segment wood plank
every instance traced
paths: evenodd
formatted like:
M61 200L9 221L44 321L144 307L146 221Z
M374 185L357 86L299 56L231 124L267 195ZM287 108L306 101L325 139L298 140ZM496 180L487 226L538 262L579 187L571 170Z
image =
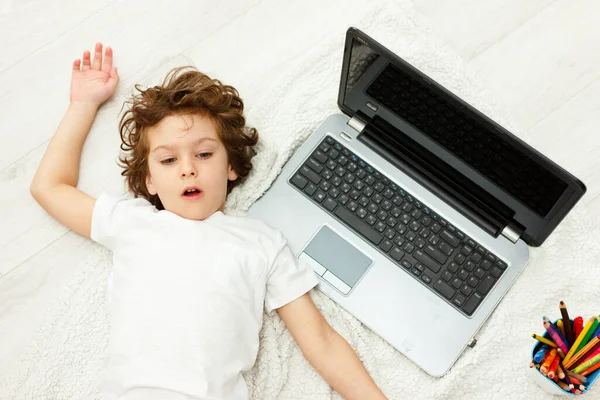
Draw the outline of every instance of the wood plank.
M414 1L415 8L431 21L431 25L437 33L444 38L465 61L471 60L530 19L556 0L536 0L524 1L516 0L494 1L464 0L447 1L433 0Z
M111 4L116 0L103 0L90 2L74 0L64 0L60 2L50 2L9 0L10 8L4 15L0 12L0 38L3 55L0 59L0 74L15 65L27 59L60 36L68 35L69 31Z
M544 154L581 180L587 187L587 192L581 200L589 209L590 215L600 219L600 138L597 134L597 130L600 125L600 114L597 107L600 103L600 79L598 79L530 129L527 135L531 144Z
M581 0L560 0L553 3L503 39L472 60L469 64L484 81L491 95L501 100L522 130L526 130L573 97L600 76L600 52L590 50L597 48L600 40L597 17L600 13L600 3Z

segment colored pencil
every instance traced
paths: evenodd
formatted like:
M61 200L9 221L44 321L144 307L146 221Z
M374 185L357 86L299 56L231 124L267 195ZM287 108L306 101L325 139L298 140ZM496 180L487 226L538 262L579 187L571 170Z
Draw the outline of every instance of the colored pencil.
M569 371L564 368L564 366L561 361L559 364L565 373L565 377L564 379L567 384L568 384L570 389L574 389L574 385L571 380L570 377Z
M559 362L559 365L557 367L557 375L559 378L560 379L564 379L565 375L565 374Z
M594 357L599 354L600 354L600 343L598 344L597 344L595 349L587 354L585 357L575 364L577 364L578 365L583 363Z
M532 334L532 337L540 342L548 345L552 347L556 348L557 346L554 342L542 336L534 334Z
M592 324L585 335L581 343L575 353L577 353L588 343L591 338L592 340L592 335L595 331L599 324L598 316L594 316L590 319L592 319Z
M598 343L600 343L600 335L598 335L598 336L589 341L581 350L574 354L571 358L565 365L566 368L569 369L580 359L588 354L591 350L595 348Z
M593 358L581 364L572 370L572 372L579 374L580 373L599 362L600 362L600 355L598 355Z
M560 332L563 337L565 337L565 341L568 345L568 340L566 339L565 332L563 324L562 319L560 319L556 321L556 326Z
M556 350L555 348L551 348L550 352L548 353L548 357L545 357L545 359L540 368L540 370L544 376L547 376L549 368L553 361L557 356Z
M548 351L549 347L548 345L544 344L535 354L533 358L533 359L536 363L541 364Z
M564 369L564 366L562 366L564 371L570 377L574 377L583 383L587 383L588 381L588 379L584 376L573 372L568 370L565 370Z
M574 319L574 341L577 339L583 328L583 318L580 316L579 316Z
M553 360L548 369L548 370L547 374L548 378L552 379L556 376L558 364L560 360L560 357L557 355Z
M593 372L599 369L600 369L600 363L596 363L596 364L582 372L582 375L585 377L592 373Z
M564 390L568 392L570 392L570 389L568 384L564 382L560 381L556 383Z
M557 348L557 352L561 359L564 360L565 356L565 353L559 348Z
M594 321L596 321L596 316L592 316L594 317L590 318L581 332L576 339L573 345L569 351L564 353L566 353L566 356L562 363L568 363L572 356L576 353L576 349L579 348L579 347L587 333L587 332L591 327Z
M563 324L565 332L565 335L570 347L574 342L574 338L573 327L565 304L561 299L559 306L562 317Z
M543 326L548 332L550 336L557 345L557 347L561 349L565 354L570 350L566 343L566 339L562 336L558 330L545 315L543 318Z

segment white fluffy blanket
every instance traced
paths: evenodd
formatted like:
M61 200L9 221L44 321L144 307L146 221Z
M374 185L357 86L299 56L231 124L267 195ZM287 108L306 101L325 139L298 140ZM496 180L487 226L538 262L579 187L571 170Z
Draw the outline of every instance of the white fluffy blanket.
M587 318L598 311L598 304L590 299L600 278L598 232L589 221L583 205L578 205L540 249L533 249L530 263L478 336L479 342L475 348L467 350L449 374L440 379L432 378L318 291L312 291L312 297L327 320L353 347L375 380L390 399L545 399L550 398L530 380L527 373L532 342L530 332L542 332L541 316L558 317L558 301L564 299L572 312ZM0 399L98 399L97 387L108 331L104 282L111 267L111 253L97 246L55 299L45 319L9 374L0 378ZM269 187L288 158L328 114L338 112L336 101L340 72L344 31L325 38L295 62L293 68L278 79L260 83L264 96L248 106L248 122L259 129L261 136L253 171L246 184L234 190L227 202L226 213L242 214ZM361 2L365 13L352 23L465 99L514 131L528 142L528 136L517 131L510 118L481 91L460 60L428 29L411 8L409 1ZM265 314L260 349L255 366L245 376L252 399L336 399L340 398L307 362L278 316L270 318ZM194 62L183 56L178 56L165 63L149 80L156 85L171 67ZM587 398L599 398L600 388L592 388Z

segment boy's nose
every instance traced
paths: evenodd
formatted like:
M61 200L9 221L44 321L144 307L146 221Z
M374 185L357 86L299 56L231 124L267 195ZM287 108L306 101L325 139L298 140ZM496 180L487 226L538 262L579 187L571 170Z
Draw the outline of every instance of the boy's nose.
M189 176L195 176L196 172L195 167L193 161L189 160L184 160L181 165L182 166L181 171L181 175L182 177Z

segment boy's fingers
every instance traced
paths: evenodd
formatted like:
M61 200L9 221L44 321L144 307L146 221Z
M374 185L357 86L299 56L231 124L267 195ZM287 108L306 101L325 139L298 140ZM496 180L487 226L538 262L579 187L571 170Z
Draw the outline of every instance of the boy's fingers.
M95 47L94 59L93 60L92 69L96 70L100 70L101 69L102 61L102 43L98 42Z
M73 63L73 71L80 71L80 65L81 67L80 60L81 59L76 59Z
M84 51L82 69L82 71L85 71L91 69L90 60L90 54L88 50Z
M106 47L105 52L103 65L102 63L102 71L109 74L111 73L113 59L113 55L112 50L110 47Z

